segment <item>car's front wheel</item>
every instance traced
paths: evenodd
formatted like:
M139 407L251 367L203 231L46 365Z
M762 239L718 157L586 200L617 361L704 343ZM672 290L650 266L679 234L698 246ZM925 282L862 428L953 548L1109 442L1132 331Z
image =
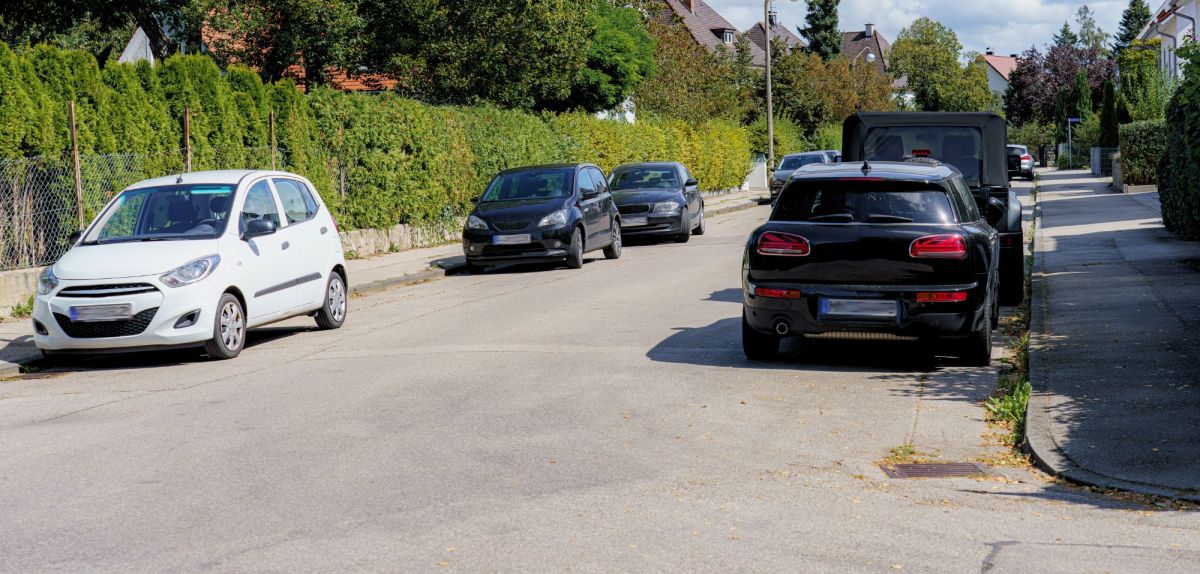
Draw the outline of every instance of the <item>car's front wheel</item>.
M675 241L679 243L687 243L690 239L692 232L692 226L690 223L690 218L685 207L683 211L681 225L681 232L675 237Z
M214 359L223 360L235 358L239 355L245 345L246 325L244 308L239 300L233 295L229 293L223 293L219 300L214 320L213 337L205 343L205 349L208 355Z
M568 247L568 253L565 261L567 266L572 269L580 269L583 265L583 242L582 235L578 227L572 230L571 238Z
M781 341L781 337L775 335L760 333L751 327L743 314L742 329L742 346L746 358L752 361L768 361L777 358Z
M612 260L620 257L622 249L622 241L620 223L615 218L612 223L611 236L611 243L605 248L603 252L606 258Z
M320 329L328 330L340 328L344 323L348 309L348 291L344 280L339 273L333 272L329 279L322 308L316 314L316 321Z

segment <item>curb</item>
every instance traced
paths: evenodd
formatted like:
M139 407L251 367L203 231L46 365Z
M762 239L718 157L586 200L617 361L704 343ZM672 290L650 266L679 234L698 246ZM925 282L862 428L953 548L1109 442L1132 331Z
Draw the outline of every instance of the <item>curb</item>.
M1063 478L1071 482L1103 488L1123 490L1146 495L1167 497L1200 503L1200 493L1114 478L1087 470L1068 457L1055 440L1051 431L1051 420L1046 408L1050 395L1048 385L1043 376L1050 349L1046 327L1046 290L1044 276L1043 226L1041 219L1041 201L1035 207L1034 219L1037 224L1034 240L1034 262L1031 272L1029 366L1029 379L1031 391L1026 413L1024 449L1030 454L1036 466L1047 473Z
M705 211L705 215L709 217L721 215L744 210L759 206L760 204L755 201L748 201L736 204L729 206L717 208Z

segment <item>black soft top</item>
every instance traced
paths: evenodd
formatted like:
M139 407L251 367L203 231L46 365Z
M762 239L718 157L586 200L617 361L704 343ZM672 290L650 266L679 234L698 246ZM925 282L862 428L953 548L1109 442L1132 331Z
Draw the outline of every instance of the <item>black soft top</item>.
M842 162L862 162L864 153L863 146L870 128L887 127L931 126L976 127L982 131L982 167L980 175L980 183L985 186L1008 187L1007 158L1007 126L1003 118L994 113L978 112L862 112L850 116L844 121Z

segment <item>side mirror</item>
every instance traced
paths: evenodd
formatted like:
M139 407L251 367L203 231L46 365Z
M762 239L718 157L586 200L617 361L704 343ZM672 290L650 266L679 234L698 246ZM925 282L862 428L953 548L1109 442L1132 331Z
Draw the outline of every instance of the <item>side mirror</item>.
M277 227L273 222L268 220L256 219L248 222L242 237L245 240L263 236L273 234L277 231Z
M81 230L77 230L68 235L68 241L69 245L74 245L78 243L82 237L83 231Z
M1003 221L1007 213L1007 206L1000 200L996 198L989 198L984 209L984 215L989 224L994 227L998 228L999 224Z
M698 181L694 178L689 178L685 183L685 187L691 187L698 186Z
M596 198L600 195L600 191L596 190L581 190L581 194L584 200L588 200Z
M474 197L470 199L470 202L473 204L477 204L480 202L481 198L482 197Z

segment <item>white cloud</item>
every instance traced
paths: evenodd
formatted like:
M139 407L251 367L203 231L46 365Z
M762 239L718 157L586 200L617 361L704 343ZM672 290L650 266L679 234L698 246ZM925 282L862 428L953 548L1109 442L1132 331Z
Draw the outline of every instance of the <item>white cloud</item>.
M839 11L839 19L842 30L858 30L871 21L888 40L893 40L900 31L918 17L927 16L953 29L966 50L982 52L989 48L1000 54L1019 53L1033 45L1043 48L1066 20L1075 28L1074 15L1079 6L1086 4L1094 11L1097 24L1110 34L1115 33L1127 0L1076 1L1068 0L842 0ZM705 0L739 29L745 30L762 19L763 3L759 0ZM773 0L781 22L793 30L802 26L807 9L805 1Z

